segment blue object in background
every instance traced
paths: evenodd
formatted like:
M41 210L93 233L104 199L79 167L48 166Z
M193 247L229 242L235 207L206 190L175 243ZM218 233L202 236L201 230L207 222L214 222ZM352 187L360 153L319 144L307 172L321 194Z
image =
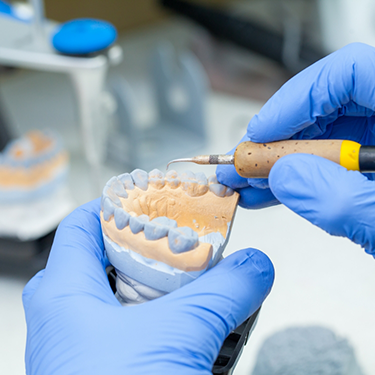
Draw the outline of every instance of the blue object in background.
M1 0L0 1L0 17L8 17L24 22L29 22L32 18L32 13L31 8L27 6L27 4L18 3L17 6L13 6L8 3L8 2Z
M12 15L13 11L12 13L12 8L7 2L0 0L0 13L4 13L10 15Z
M100 20L90 19L76 19L62 24L52 38L52 43L55 49L63 54L76 55L84 55L100 51L110 46L117 39L117 32L115 27L108 22Z

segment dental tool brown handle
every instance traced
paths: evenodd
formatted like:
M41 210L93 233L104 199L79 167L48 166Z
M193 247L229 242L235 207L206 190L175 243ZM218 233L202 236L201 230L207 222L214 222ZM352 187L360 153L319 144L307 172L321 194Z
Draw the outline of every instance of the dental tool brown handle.
M375 147L371 146L362 146L358 143L352 141L342 140L286 140L268 143L263 143L243 142L237 146L234 156L234 164L238 174L246 178L267 178L273 165L283 156L295 153L301 153L315 155L328 159L341 165L349 170L359 170L363 172L375 172Z

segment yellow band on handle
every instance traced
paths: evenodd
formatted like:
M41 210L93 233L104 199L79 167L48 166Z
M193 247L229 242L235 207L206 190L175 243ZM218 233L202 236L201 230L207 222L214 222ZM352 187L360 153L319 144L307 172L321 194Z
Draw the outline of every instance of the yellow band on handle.
M359 151L361 147L362 146L358 143L353 141L345 140L342 143L340 151L340 165L344 167L349 170L354 170L359 171Z

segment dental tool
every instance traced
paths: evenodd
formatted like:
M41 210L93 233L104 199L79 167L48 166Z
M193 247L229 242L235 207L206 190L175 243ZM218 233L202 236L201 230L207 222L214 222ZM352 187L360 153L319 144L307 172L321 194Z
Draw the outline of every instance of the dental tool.
M236 149L233 155L200 155L189 158L177 159L170 161L167 165L167 170L170 164L177 162L193 162L197 164L209 165L214 164L233 164L238 174L243 177L248 178L268 178L271 169L278 159L286 155L297 153L302 153L320 156L337 163L349 170L354 170L364 172L375 172L375 146L363 146L356 142L347 140L335 140L289 140L266 143L256 143L248 141L239 144Z

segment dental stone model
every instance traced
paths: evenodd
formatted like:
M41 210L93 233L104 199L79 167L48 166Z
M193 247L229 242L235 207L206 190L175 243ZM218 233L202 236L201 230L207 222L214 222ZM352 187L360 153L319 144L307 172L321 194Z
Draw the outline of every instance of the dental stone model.
M231 189L217 182L216 175L208 178L202 173L193 174L190 170L178 175L177 171L170 171L165 175L156 169L148 173L137 168L132 172L111 178L104 187L101 203L101 222L105 247L108 258L117 271L116 285L118 298L123 305L137 304L156 298L174 290L192 281L220 260L228 239L238 200L238 194Z
M33 131L21 138L11 141L0 154L0 204L5 204L27 202L42 197L52 191L64 181L67 175L68 169L68 155L57 136L48 131Z

